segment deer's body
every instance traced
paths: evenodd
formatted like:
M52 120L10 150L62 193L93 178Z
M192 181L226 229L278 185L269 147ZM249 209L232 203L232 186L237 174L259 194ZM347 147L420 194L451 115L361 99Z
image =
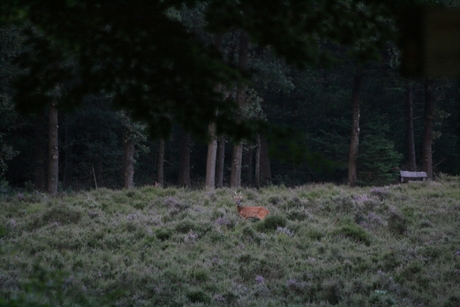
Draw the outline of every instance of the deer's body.
M259 220L263 220L269 213L269 211L263 207L259 206L255 207L251 206L243 206L237 205L237 209L240 216L242 217L246 220L248 218L258 218Z
M258 218L259 220L263 220L269 213L269 212L266 208L259 206L241 206L240 204L242 199L242 195L240 193L239 195L235 193L233 197L236 203L238 212L240 216L244 218L245 220L248 218Z

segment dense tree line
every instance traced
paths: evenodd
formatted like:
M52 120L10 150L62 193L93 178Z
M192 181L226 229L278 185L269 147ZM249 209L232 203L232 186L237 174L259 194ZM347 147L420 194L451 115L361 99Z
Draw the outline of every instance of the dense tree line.
M13 186L47 191L53 195L59 189L116 188L150 184L190 186L258 186L272 183L289 185L329 181L351 184L387 184L397 181L398 169L425 170L431 179L438 172L458 174L458 83L448 79L404 79L399 75L400 53L397 42L397 12L401 2L359 1L295 1L266 3L202 2L163 2L150 6L140 1L127 5L122 2L100 7L82 0L59 7L48 1L6 2L2 26L0 34L1 51L0 73L1 111L0 115L0 169L3 180ZM18 23L16 12L22 4L26 23Z

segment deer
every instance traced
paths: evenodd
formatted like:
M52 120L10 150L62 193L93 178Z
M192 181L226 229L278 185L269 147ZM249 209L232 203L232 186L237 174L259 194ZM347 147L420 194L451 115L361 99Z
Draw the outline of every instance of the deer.
M258 218L259 220L263 220L269 213L269 212L266 208L259 206L241 206L240 204L243 198L243 196L240 192L238 195L235 191L233 198L236 203L238 212L240 216L244 218L246 220L249 218Z

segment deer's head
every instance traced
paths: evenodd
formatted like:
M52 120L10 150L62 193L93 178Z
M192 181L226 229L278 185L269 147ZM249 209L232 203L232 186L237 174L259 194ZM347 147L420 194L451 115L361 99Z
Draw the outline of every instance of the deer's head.
M240 206L240 204L243 198L243 195L240 193L235 192L235 193L233 197L234 201L236 202L237 206Z

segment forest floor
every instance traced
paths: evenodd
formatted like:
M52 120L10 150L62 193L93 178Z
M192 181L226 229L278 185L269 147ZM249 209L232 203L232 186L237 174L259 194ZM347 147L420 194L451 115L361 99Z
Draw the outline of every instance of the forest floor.
M379 187L352 188L330 184L308 185L292 188L272 186L261 189L237 189L243 196L243 205L266 207L271 212L263 221L240 218L232 198L235 191L230 189L199 190L147 187L117 191L102 189L50 197L45 194L34 193L17 196L0 196L0 306L406 306L460 306L460 177L444 177L437 180Z

